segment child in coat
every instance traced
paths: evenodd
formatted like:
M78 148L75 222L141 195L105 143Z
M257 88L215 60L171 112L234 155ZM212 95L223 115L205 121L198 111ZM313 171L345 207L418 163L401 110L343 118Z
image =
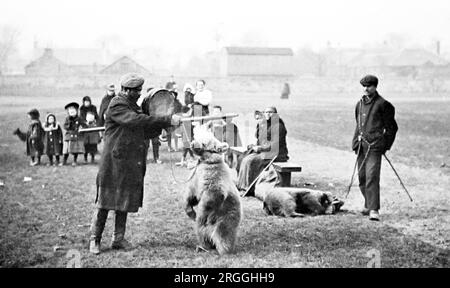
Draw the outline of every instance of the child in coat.
M88 156L90 153L91 157L91 163L95 163L95 154L96 154L98 150L97 148L97 144L100 143L100 136L99 132L88 132L84 133L84 149L85 147L84 160L86 164L88 161ZM86 124L88 128L90 128L97 127L96 120L96 113L89 111L88 111L86 115Z
M43 128L45 132L44 139L45 149L45 153L49 160L48 166L53 165L59 165L60 161L60 155L62 155L63 147L63 135L62 130L59 124L56 120L56 116L50 112L46 117L46 121ZM53 162L53 156L55 156L56 162Z
M68 115L65 120L64 127L66 131L64 136L63 151L64 156L63 161L60 165L66 165L70 153L73 155L73 161L72 166L76 166L78 154L83 154L85 153L83 137L78 133L79 129L86 126L85 122L78 116L78 112L79 106L77 103L73 102L66 105L65 108Z
M44 132L41 123L39 119L40 115L39 111L36 109L32 109L27 113L30 120L28 128L27 133L23 133L18 127L13 134L18 136L22 141L26 142L26 148L27 156L30 156L30 166L40 165L41 161L41 156L43 153L44 145L43 140Z

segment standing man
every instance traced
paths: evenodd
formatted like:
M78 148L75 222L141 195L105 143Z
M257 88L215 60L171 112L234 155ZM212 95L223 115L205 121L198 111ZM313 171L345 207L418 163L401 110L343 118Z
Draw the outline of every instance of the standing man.
M105 124L105 113L112 99L116 96L115 93L115 88L114 84L111 84L107 86L107 89L106 94L102 99L99 112L98 126L104 126Z
M369 219L375 221L379 221L380 197L380 181L381 159L383 154L390 149L393 144L398 128L395 118L395 107L377 93L378 78L372 75L367 75L359 81L363 87L363 95L356 105L355 113L356 123L356 127L352 143L352 148L357 154L357 158L359 175L359 186L364 198L365 202L362 214L366 216L369 215Z
M156 129L180 124L181 117L176 115L157 118L143 113L137 102L141 94L144 78L136 73L130 73L121 77L121 90L118 95L112 99L106 112L105 121L104 148L97 178L97 188L96 207L91 228L90 253L100 254L100 242L109 210L115 210L115 224L112 245L112 249L125 249L131 246L124 238L126 225L127 213L132 212L137 212L143 202L143 182L146 170L147 142Z

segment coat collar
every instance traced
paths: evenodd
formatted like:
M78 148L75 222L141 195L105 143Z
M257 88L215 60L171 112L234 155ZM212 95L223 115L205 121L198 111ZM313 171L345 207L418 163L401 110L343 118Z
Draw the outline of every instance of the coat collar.
M117 96L124 100L132 109L138 112L142 112L141 108L135 103L129 100L127 96L121 92L119 92Z
M375 92L373 96L371 97L364 95L363 95L361 99L362 99L363 104L370 104L376 100L379 96L378 92Z

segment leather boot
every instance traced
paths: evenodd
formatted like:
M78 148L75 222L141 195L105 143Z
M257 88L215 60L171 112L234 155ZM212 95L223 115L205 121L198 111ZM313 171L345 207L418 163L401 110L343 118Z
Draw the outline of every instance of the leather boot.
M97 255L100 253L101 249L101 244L100 246L103 231L104 229L108 214L108 210L102 209L97 209L94 213L91 228L90 246L89 248L90 252Z
M132 248L132 246L124 237L126 228L127 212L115 211L115 224L112 242L111 248L114 249L123 249L127 250Z

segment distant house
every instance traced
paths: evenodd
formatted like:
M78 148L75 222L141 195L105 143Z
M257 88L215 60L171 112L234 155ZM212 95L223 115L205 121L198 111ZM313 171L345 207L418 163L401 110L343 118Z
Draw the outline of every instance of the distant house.
M129 57L127 56L122 56L111 64L106 67L99 72L100 74L115 75L121 75L126 73L133 72L139 73L145 75L151 75L150 71Z
M106 64L110 63L110 58L109 54L105 51L101 49L89 48L57 48L52 50L53 56L71 68L73 74L96 74L106 66ZM44 49L36 47L34 49L34 57L36 58L43 54L47 48Z
M398 76L410 76L414 77L425 76L431 77L442 76L447 77L450 73L450 63L440 56L432 52L422 49L406 49L393 56L388 65Z
M110 61L108 56L105 52L100 49L90 48L67 48L63 49L55 49L55 57L56 57L71 67L75 72L83 74L96 74L105 67Z
M223 50L220 62L220 74L223 76L289 76L293 75L293 51L289 48L248 47L225 47Z
M74 73L73 69L68 65L55 57L52 49L46 48L44 51L42 56L25 66L25 75L66 75Z
M388 64L389 66L398 67L409 67L430 66L444 66L450 64L445 59L434 53L423 49L405 49L393 57Z

